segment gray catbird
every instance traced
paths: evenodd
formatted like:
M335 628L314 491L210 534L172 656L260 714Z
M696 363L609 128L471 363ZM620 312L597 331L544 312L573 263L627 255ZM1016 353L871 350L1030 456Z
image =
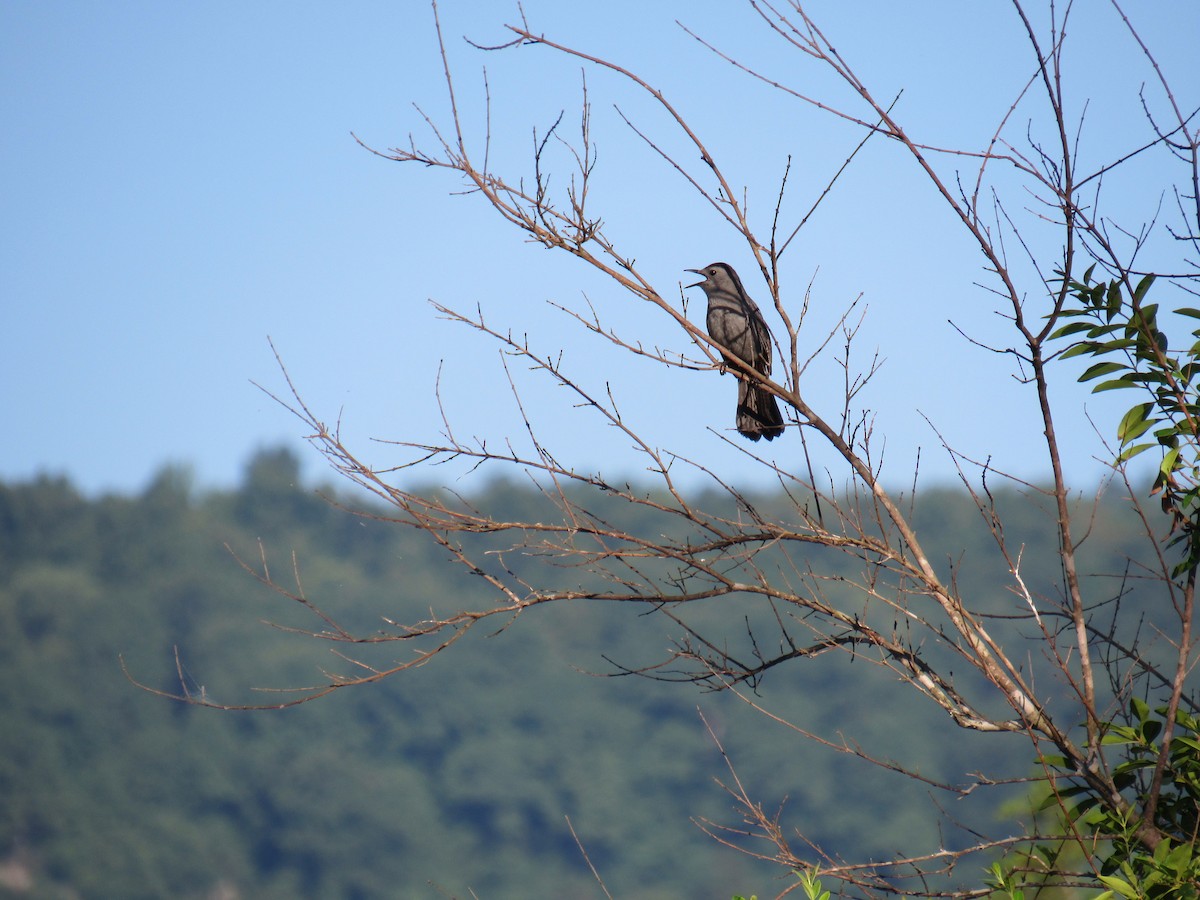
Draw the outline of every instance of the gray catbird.
M702 276L704 280L688 287L701 287L707 296L708 304L706 325L709 335L720 348L727 362L736 358L764 375L771 373L771 342L770 333L760 310L746 292L735 270L726 263L718 262L701 269L686 269ZM743 372L731 368L738 379L737 431L754 442L763 437L771 441L783 433L783 419L775 396L747 379Z

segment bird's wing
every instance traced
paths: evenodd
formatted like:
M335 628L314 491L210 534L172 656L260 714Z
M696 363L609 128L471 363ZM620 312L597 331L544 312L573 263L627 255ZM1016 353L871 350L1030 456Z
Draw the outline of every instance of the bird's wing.
M760 310L753 302L748 300L749 308L747 312L753 345L753 363L755 368L764 374L770 374L772 356L770 331Z

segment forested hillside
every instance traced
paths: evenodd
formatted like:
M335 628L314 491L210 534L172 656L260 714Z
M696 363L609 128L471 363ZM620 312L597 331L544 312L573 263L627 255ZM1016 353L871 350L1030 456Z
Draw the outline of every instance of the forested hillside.
M67 479L48 477L0 489L0 896L41 898L260 897L602 897L567 826L567 816L614 897L643 898L765 896L783 889L775 869L712 842L690 819L738 823L733 804L715 780L730 777L696 710L701 708L755 796L775 799L831 847L881 853L940 844L926 786L903 781L771 723L734 698L634 677L591 677L653 657L672 637L670 621L617 607L566 604L525 614L500 633L472 634L429 664L386 681L283 711L230 713L172 703L137 688L121 673L175 692L177 647L187 690L225 702L275 702L249 688L307 686L346 666L327 644L270 627L261 620L312 627L295 605L260 585L234 556L292 578L293 556L305 593L359 625L427 606L432 596L482 589L417 534L344 511L299 481L297 460L287 451L268 451L251 460L238 490L197 493L181 468L164 468L139 496L82 497ZM838 653L771 676L761 690L773 707L822 737L875 743L932 779L959 783L987 763L1021 776L1030 769L1023 740L963 732L911 691L882 689L870 662ZM926 493L917 514L939 532L959 582L976 588L1002 573L971 565L989 540L968 497L947 489ZM1053 582L1056 553L1048 520L1035 501L1015 494L1003 496L1009 541L1026 544L1024 578ZM1105 502L1089 536L1097 571L1117 571L1135 544L1117 501ZM946 815L995 827L997 798L950 800ZM497 482L486 499L526 510L539 500L531 490ZM709 613L738 628L738 617L715 605ZM408 651L395 643L383 649L394 660ZM996 604L1019 602L997 589Z

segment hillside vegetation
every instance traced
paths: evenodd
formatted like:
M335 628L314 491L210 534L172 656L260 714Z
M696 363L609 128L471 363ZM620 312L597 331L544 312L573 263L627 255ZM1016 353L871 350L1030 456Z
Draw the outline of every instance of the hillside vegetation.
M381 683L278 712L223 713L167 701L135 687L122 672L168 691L178 690L177 647L187 690L226 702L273 702L250 688L307 686L346 666L324 643L264 625L262 621L316 627L242 568L235 557L290 574L294 561L306 594L360 625L428 606L430 598L482 589L417 534L347 512L299 481L297 460L286 450L256 455L237 490L196 493L183 469L165 468L140 495L85 498L63 477L0 487L0 896L45 898L256 897L601 897L566 818L615 897L636 898L763 896L782 890L775 868L715 844L692 819L737 824L739 813L715 779L729 780L729 771L697 712L702 710L754 796L772 797L830 848L865 853L939 846L938 817L923 786L824 747L767 720L733 697L634 677L592 677L653 660L674 634L669 620L614 606L567 604L524 614L499 633L473 634L427 665ZM838 653L771 675L762 686L763 702L835 744L842 735L919 769L931 779L959 784L985 765L1020 776L1031 769L1022 739L966 733L910 691L883 689L870 661ZM989 540L968 497L951 489L925 492L917 513L935 532L963 587L977 589L1004 574L979 565ZM1053 584L1056 555L1051 521L1033 498L1003 495L1009 542L1026 544L1025 580ZM1135 539L1118 501L1105 501L1089 539L1095 572L1120 571ZM1004 831L1003 810L970 797L938 800L947 816ZM511 504L514 519L537 505L537 492L500 482L488 487L487 505ZM717 603L703 614L722 617L737 640L740 617ZM382 658L402 658L405 646L391 643ZM997 588L997 605L1020 602Z

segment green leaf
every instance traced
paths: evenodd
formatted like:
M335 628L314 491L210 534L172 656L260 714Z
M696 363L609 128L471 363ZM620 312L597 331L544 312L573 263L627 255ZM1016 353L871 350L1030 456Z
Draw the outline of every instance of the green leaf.
M1160 472L1165 476L1174 471L1180 452L1180 448L1176 447L1167 451L1160 466Z
M1179 434L1174 424L1155 431L1155 436L1163 447L1170 449L1175 449L1179 443Z
M1096 327L1092 323L1078 321L1069 323L1056 330L1049 335L1049 340L1054 340L1077 333L1091 330Z
M1128 443L1140 437L1147 431L1156 424L1159 420L1155 419L1153 420L1144 420L1140 422L1130 424L1128 428L1118 434L1119 441L1123 444Z
M1177 314L1183 316L1200 319L1200 309L1185 307L1174 310Z
M1117 462L1125 462L1133 458L1156 445L1149 443L1144 443L1129 447L1123 450L1117 458Z
M1061 359L1065 359L1090 353L1096 353L1099 349L1099 345L1091 342L1081 342L1070 347L1061 354Z
M1155 274L1149 274L1142 278L1134 290L1133 298L1134 302L1140 302L1156 279Z
M1129 368L1126 364L1113 362L1102 362L1091 365L1078 379L1081 382L1092 380L1098 377L1120 371L1123 371Z
M1172 570L1171 574L1172 578L1178 578L1183 575L1196 566L1197 560L1189 556L1175 566Z
M1123 323L1111 323L1113 324L1093 325L1088 338L1098 339L1116 333L1124 328Z
M1120 442L1124 444L1142 435L1160 420L1148 418L1152 412L1154 407L1151 402L1145 402L1134 406L1128 410L1119 423L1117 430L1117 435Z
M1110 390L1140 386L1141 380L1137 373L1131 372L1118 378L1100 383L1092 388L1092 393L1099 393Z
M1098 875L1099 880L1117 894L1121 896L1135 900L1139 897L1139 892L1125 880L1115 876L1105 875Z
M1097 351L1107 353L1115 351L1136 349L1142 346L1142 341L1136 338L1128 338L1117 338L1101 342L1099 341L1095 342ZM1123 326L1104 326L1105 330L1111 331Z
M1187 843L1182 843L1175 846L1163 859L1164 866L1174 870L1176 874L1182 876L1190 866L1192 859L1192 846ZM1166 839L1161 843L1167 843Z
M1113 725L1108 733L1102 736L1101 743L1105 745L1135 743L1139 741L1139 735L1136 730L1127 726L1117 725Z
M1116 318L1121 308L1121 296L1118 289L1115 293L1110 290L1108 296L1108 300L1106 306L1106 317L1108 321L1112 321Z
M1158 304L1149 304L1140 309L1136 315L1132 317L1134 321L1143 326L1150 331L1154 330L1157 314Z
M1188 748L1200 755L1200 740L1184 736L1176 736L1173 740L1173 746L1177 745Z
M1144 723L1142 728L1143 736L1143 740L1148 744L1152 743L1161 731L1163 723L1153 720Z
M1155 759L1138 759L1128 760L1113 768L1113 773L1114 777L1131 773L1144 769L1153 767L1157 764Z
M1114 280L1108 284L1107 295L1107 302L1106 304L1110 320L1120 308L1122 301L1119 281Z

